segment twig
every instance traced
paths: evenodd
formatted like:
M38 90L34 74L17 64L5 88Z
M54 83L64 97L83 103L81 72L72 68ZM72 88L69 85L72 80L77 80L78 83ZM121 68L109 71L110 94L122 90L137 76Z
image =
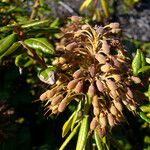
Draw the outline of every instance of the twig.
M39 4L39 0L35 0L34 3L30 17L30 21L31 20L35 17L36 9L38 8Z

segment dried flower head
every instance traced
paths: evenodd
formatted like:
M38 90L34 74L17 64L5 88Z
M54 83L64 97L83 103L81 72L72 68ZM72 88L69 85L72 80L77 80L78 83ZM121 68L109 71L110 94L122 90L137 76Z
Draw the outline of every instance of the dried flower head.
M136 84L140 84L140 79L132 75L131 64L130 59L126 56L126 52L123 47L120 39L119 34L120 30L119 23L111 23L103 27L101 26L92 26L88 24L82 24L82 20L75 18L71 18L73 21L69 23L63 28L61 30L61 37L59 41L56 46L56 52L57 56L53 63L58 69L56 72L56 82L51 88L51 89L42 94L40 98L45 104L47 111L55 114L64 111L64 110L70 102L76 98L79 98L79 102L81 100L79 97L84 95L88 95L91 100L92 107L89 109L93 109L93 114L90 114L93 118L90 126L91 130L97 129L99 131L101 138L105 133L106 127L112 127L118 123L122 121L123 115L122 109L123 109L122 105L124 105L130 110L135 112L137 105L135 94L136 96L135 89L134 92L131 85ZM67 66L64 70L64 65ZM57 84L59 80L59 84Z

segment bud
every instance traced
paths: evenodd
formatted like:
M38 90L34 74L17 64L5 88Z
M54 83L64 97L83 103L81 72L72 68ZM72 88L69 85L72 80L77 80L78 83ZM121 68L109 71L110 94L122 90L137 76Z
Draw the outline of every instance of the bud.
M81 93L83 89L83 81L82 80L78 82L74 90L76 93Z
M49 99L53 97L56 93L57 92L57 88L52 88L54 89L48 90L47 95L48 100Z
M106 62L106 57L101 54L97 54L99 53L95 54L95 58L97 59L100 64L105 64Z
M118 111L122 112L122 106L120 102L115 100L113 102L115 107L119 110Z
M96 73L96 69L94 64L92 64L92 65L88 67L88 71L90 72L91 77L94 77Z
M134 111L136 110L136 105L132 104L133 105L129 105L131 110Z
M61 112L63 112L65 109L67 105L67 100L65 99L63 99L60 103L58 107L58 111Z
M62 64L66 63L66 59L63 57L59 57L59 63Z
M93 110L94 115L97 116L99 115L100 111L101 110L97 107L94 107Z
M131 80L136 84L142 83L141 82L140 78L133 76L131 76Z
M101 92L105 91L104 90L104 85L103 84L100 80L96 80L96 83L97 89Z
M77 47L77 43L76 42L72 42L74 43L71 43L66 46L66 50L70 51Z
M113 74L112 76L116 82L122 81L121 80L121 76L117 74Z
M115 125L115 121L113 115L110 113L108 113L107 117L109 125L112 127Z
M59 63L59 58L57 56L52 62L53 65L58 65Z
M71 16L70 19L74 22L79 22L80 21L80 17L76 16Z
M78 79L73 79L75 80L70 81L67 86L67 89L71 90L71 89L75 88L75 87L79 81Z
M109 89L112 90L112 91L117 89L117 87L115 83L115 82L110 79L106 79L106 83Z
M111 90L109 94L111 97L111 98L116 99L118 96L116 92L116 90L111 91L113 90Z
M108 63L106 63L106 64L101 66L101 71L105 73L109 72L111 67L112 66Z
M77 79L78 78L82 77L83 73L83 71L81 71L80 69L78 70L73 73L73 77Z
M47 92L49 91L44 92L42 95L41 93L40 99L41 101L45 101L47 98Z
M63 64L61 67L62 70L67 70L69 68L69 64Z
M111 23L110 22L109 27L114 29L118 29L120 25L119 23L115 22L116 23Z
M111 105L110 108L110 110L111 114L116 115L118 114L117 110L115 106Z
M88 89L88 92L87 92L90 97L93 97L94 96L96 92L95 87L93 84L91 84Z
M95 107L99 107L99 103L98 96L96 95L94 95L92 101L93 106Z
M111 32L115 34L119 33L121 30L122 29L117 28L119 29L112 29Z
M81 29L84 30L88 29L90 26L87 24L83 25L82 25Z
M60 103L63 98L63 95L59 95L55 97L52 99L51 105L53 106L59 103L59 101Z
M102 138L105 136L105 128L101 128L101 126L99 124L96 128L97 131L101 139Z
M104 41L103 39L102 44L102 49L105 54L109 54L110 50L110 47L105 39Z
M97 127L98 123L97 119L95 118L97 117L93 118L90 124L90 129L93 130Z
M107 119L105 115L103 114L105 113L100 113L99 117L99 121L102 128L105 128L107 125Z
M112 56L111 58L113 62L114 66L115 66L119 68L121 67L121 63L114 57Z
M126 94L127 98L132 99L133 99L133 94L129 87L127 87L127 93Z

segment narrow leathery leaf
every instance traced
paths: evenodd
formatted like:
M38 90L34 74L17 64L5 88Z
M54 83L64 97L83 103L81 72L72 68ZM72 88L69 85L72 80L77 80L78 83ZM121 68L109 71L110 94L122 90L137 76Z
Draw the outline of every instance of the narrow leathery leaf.
M89 127L89 123L88 120L89 116L85 115L87 116L84 116L84 117L81 124L78 137L76 148L76 150L83 150L83 149L85 146L87 139L88 131Z
M110 16L109 9L108 8L108 4L107 0L100 0L102 8L104 12L105 17L108 19Z
M78 131L78 129L80 125L80 122L73 130L70 134L66 139L59 149L60 150L64 150L64 149L70 141Z
M138 110L138 113L141 119L142 119L148 123L150 124L150 118L148 118L144 112L140 110Z
M146 59L142 51L140 51L141 57L141 67L144 67L146 64Z
M1 44L0 45L0 55L4 54L16 40L17 39L16 34L13 34L9 35L3 39Z
M103 143L96 129L94 131L94 137L96 142L97 148L99 150L103 150Z
M71 128L72 123L73 119L74 115L75 117L76 112L74 112L64 124L62 130L62 137L63 137L68 133Z
M49 20L41 20L43 21L38 21L26 24L25 24L20 27L24 28L28 28L41 25L47 24L51 21Z
M75 115L74 115L71 127L71 131L72 131L74 127L78 117L78 113L81 109L82 104L81 101L80 101L77 107L77 110L75 111Z
M84 115L87 115L91 106L92 102L92 98L90 96L86 95L84 106Z
M110 150L110 148L109 139L108 141L106 136L105 135L102 139L103 142L105 147L104 149Z
M27 46L36 50L39 50L46 54L51 54L51 55L55 54L55 52L54 48L47 39L48 38L29 38L31 39L26 39L24 42Z
M138 70L138 73L142 73L149 72L150 68L150 64L149 66L144 66Z
M84 10L83 9L87 8L90 4L92 1L93 0L85 0L80 7L80 12Z
M148 105L144 105L140 106L140 109L144 112L150 112L150 104L146 104Z
M135 76L138 75L138 71L141 67L141 52L138 48L135 56L132 62L132 67L133 73Z
M16 51L21 44L17 42L13 43L0 57L1 60L2 58L11 54Z
M56 18L50 25L51 28L55 28L59 26L59 23L60 19L58 18Z

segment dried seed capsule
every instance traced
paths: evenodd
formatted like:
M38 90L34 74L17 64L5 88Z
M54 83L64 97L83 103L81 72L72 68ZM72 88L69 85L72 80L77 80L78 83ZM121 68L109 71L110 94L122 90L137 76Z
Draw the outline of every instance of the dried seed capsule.
M115 120L112 114L110 113L108 113L107 117L109 125L112 127L115 125Z
M99 118L99 122L102 128L105 128L107 125L107 120L106 116L102 113L100 113Z
M115 83L115 82L110 79L108 79L107 78L106 83L109 88L109 89L113 91L117 89L117 87Z
M116 115L118 114L118 112L115 106L111 105L110 110L111 114Z
M96 69L94 64L92 64L92 65L88 67L88 70L92 78L93 77L94 77L96 73Z
M136 84L142 83L141 82L140 78L133 76L131 76L131 80Z
M76 16L71 16L70 19L74 22L79 22L80 21L80 17Z
M133 94L130 88L128 87L127 86L127 90L126 94L127 98L132 99L133 99Z
M90 97L93 97L94 96L96 92L95 87L93 84L91 84L88 89L88 92L87 92Z
M106 64L101 66L101 71L105 73L109 72L111 67L112 66L108 63L106 63Z
M56 93L57 92L57 88L54 88L50 90L47 92L47 98L49 99L53 97Z
M93 106L95 107L99 107L99 103L98 96L96 95L94 95L92 101Z
M96 83L97 89L101 92L105 91L104 90L104 85L103 84L100 80L96 80Z
M74 90L76 93L81 93L83 89L83 81L82 80L78 82Z
M95 54L95 58L97 59L100 64L105 64L106 62L106 57L101 54L97 54L99 53Z
M53 106L59 103L59 101L60 103L63 98L63 95L59 95L55 97L52 99L51 105Z
M122 106L120 102L116 100L113 101L115 107L119 110L118 111L122 112Z
M94 107L93 110L94 115L97 116L99 115L100 111L101 110L97 107Z
M118 96L116 92L116 90L111 91L113 90L111 90L109 94L111 98L116 99Z
M120 24L116 22L115 23L111 23L110 22L109 27L114 29L119 28Z
M90 129L93 130L97 127L98 123L97 119L95 118L97 117L93 118L90 124Z
M110 47L105 39L104 41L103 39L102 44L102 49L105 54L109 54L110 50Z
M63 99L60 103L58 107L58 111L61 112L63 112L65 109L67 105L67 100L65 99Z
M41 101L45 101L47 98L47 92L49 91L44 92L42 95L41 93L40 99Z
M71 90L71 89L75 88L75 87L79 81L79 79L75 79L71 81L70 81L67 86L67 89Z
M73 73L73 77L77 79L78 78L82 77L83 75L83 71L81 71L80 69L78 70Z
M101 126L99 124L96 128L97 131L101 139L102 138L104 137L106 133L105 132L105 128L101 128Z
M66 50L70 51L77 47L77 43L76 42L72 42L74 43L71 43L66 46Z

